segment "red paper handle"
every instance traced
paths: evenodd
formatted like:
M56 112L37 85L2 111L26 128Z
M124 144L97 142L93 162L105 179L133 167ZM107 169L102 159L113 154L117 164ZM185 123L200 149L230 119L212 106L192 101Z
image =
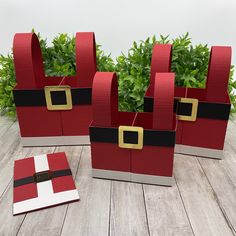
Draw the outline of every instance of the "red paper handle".
M43 86L43 80L45 77L42 55L40 47L39 41L36 34L32 33L17 33L14 38L13 47L14 60L16 76L18 85L18 88L35 88ZM92 87L92 81L97 69L96 62L96 51L95 38L94 33L89 32L87 33L76 33L76 58L77 74L78 78L77 82L77 86L84 87Z
M14 38L13 45L13 49L14 61L15 71L18 87L19 88L36 88L42 86L42 80L44 77L44 68L43 64L42 55L38 39L36 34L32 33L17 33Z
M154 90L154 86L156 73L169 72L171 68L172 49L172 45L170 44L155 44L152 51L151 67L150 84L148 90L150 96L153 96Z
M156 73L155 79L154 96L153 118L153 129L160 130L171 130L173 127L173 117L174 95L174 86L175 74L173 73Z
M106 126L104 127L109 127L114 123L115 123L118 118L118 86L116 74L111 72L96 72L93 82L92 93L93 118L93 122L95 125Z
M78 79L78 86L83 87L92 87L92 82L95 74L97 70L96 57L96 51L95 36L93 32L84 32L82 33L77 33L76 36L76 63Z
M209 62L208 73L206 85L206 100L210 102L225 102L227 97L228 85L229 78L230 74L231 60L231 47L223 46L213 46L211 49L210 61Z

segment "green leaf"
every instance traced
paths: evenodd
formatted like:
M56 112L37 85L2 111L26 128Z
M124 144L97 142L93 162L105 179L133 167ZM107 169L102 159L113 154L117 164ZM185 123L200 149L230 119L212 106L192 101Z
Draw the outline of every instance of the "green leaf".
M97 63L98 71L116 71L118 75L119 93L119 109L123 111L143 111L143 98L149 83L151 58L153 45L156 43L173 43L172 62L171 70L175 73L175 82L177 86L183 86L201 88L205 88L205 81L207 74L210 50L207 44L192 45L189 33L187 33L171 40L168 34L167 36L160 35L159 39L155 35L139 42L134 41L131 47L126 54L122 53L116 59L115 63L110 54L106 54L102 49L101 45L96 45ZM52 44L48 47L47 40L37 32L42 52L46 76L71 76L76 74L75 49L75 35L59 34L52 40ZM12 52L7 55L0 55L0 108L1 112L9 116L14 117L16 113L13 98L12 91L16 83ZM232 105L231 113L236 112L236 81L233 81L234 67L232 64L231 68L228 88ZM31 32L36 32L33 28Z

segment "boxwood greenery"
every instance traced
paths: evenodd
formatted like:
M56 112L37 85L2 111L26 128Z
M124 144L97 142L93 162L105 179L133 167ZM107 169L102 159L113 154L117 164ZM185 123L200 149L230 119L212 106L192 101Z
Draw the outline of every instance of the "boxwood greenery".
M176 85L190 87L204 88L208 65L210 50L207 44L192 45L188 32L185 35L172 39L168 36L150 37L143 41L138 42L134 41L127 54L122 53L114 61L110 54L106 54L102 49L100 45L97 45L97 62L99 71L116 71L118 75L119 93L119 109L123 111L143 111L143 97L149 83L151 56L152 48L155 43L173 43L172 66L172 70L176 75ZM42 51L46 75L51 76L66 76L75 74L75 37L67 34L59 34L53 39L52 44L48 47L47 40L38 34ZM13 102L12 90L16 84L13 60L13 56L11 52L9 55L0 55L0 105L1 113L13 117L16 115L14 101ZM236 96L235 92L236 86L236 81L233 80L234 67L231 65L231 70L229 84L229 92L232 104L233 104L231 112L236 112Z

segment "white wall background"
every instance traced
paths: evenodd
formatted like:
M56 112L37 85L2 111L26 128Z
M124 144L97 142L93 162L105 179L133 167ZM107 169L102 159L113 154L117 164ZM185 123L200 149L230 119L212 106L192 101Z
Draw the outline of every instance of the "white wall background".
M51 0L0 0L0 53L5 54L11 49L13 36L17 32L29 32L33 27L50 41L57 33L66 32L73 34L78 31L94 31L96 34L96 39L97 43L102 44L106 52L111 52L114 58L122 51L126 52L131 45L133 40L137 40L144 39L148 36L155 34L171 35L171 37L175 37L188 31L193 40L193 43L207 43L210 45L231 45L234 51L232 64L236 64L236 0L145 0Z

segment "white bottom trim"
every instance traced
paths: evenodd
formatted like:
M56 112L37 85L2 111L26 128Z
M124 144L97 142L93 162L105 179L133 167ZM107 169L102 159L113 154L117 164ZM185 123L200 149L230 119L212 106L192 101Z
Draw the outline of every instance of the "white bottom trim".
M179 153L184 154L193 155L210 158L218 159L222 159L224 158L224 154L223 150L212 149L199 147L190 146L178 144L176 144L175 147L175 153Z
M174 178L171 176L172 177L162 176L149 175L143 174L133 174L132 172L131 177L131 181L134 182L148 184L160 185L167 186L173 186L174 184Z
M93 177L97 178L108 179L118 180L125 181L138 182L136 183L152 184L157 185L172 186L174 183L174 178L172 177L159 176L140 174L135 174L128 172L115 171L98 169L92 169L92 173Z
M79 195L77 189L73 190L71 190L57 193L51 194L49 197L48 192L43 196L41 195L40 197L27 200L19 202L13 204L13 215L17 215L18 214L27 212L44 208L49 207L60 204L73 201L79 200ZM48 184L47 182L51 182L52 181L48 181L44 183Z
M38 137L22 137L21 140L23 146L48 146L75 145L90 145L90 139L88 135L83 135L85 136L56 136Z
M92 172L92 176L96 178L108 179L121 180L126 181L130 181L131 179L130 180L131 176L130 178L130 172L115 171L99 169L94 169L93 167Z

